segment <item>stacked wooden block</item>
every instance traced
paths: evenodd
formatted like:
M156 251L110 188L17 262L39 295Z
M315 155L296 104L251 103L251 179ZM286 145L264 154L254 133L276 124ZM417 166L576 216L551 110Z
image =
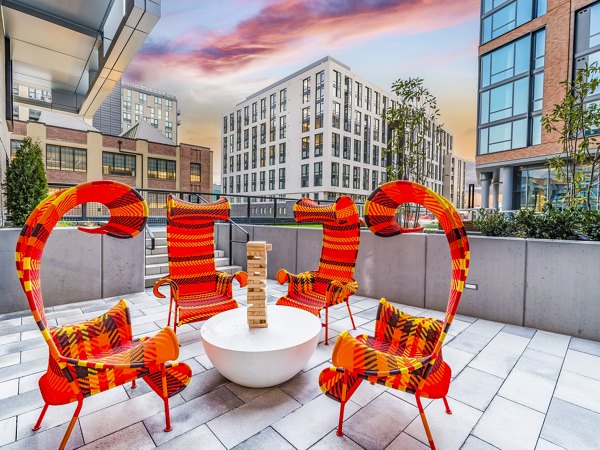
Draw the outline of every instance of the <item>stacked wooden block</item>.
M247 271L248 275L247 294L247 303L248 301L247 316L248 324L250 328L264 328L268 326L267 319L267 299L266 284L267 262L267 251L272 250L272 245L262 241L251 241L247 243Z

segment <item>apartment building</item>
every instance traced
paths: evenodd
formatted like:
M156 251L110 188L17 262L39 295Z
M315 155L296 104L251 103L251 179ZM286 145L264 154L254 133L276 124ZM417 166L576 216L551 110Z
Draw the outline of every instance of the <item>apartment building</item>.
M549 113L564 97L564 88L559 82L572 78L576 70L588 64L598 63L600 59L600 2L577 0L482 0L481 16L478 134L476 168L481 185L481 206L508 210L529 207L539 210L546 202L560 200L564 193L564 188L548 165L547 161L561 153L561 147L556 134L542 131L541 117ZM585 100L591 102L600 100L598 93ZM593 195L597 202L600 192L598 186Z
M444 154L443 169L443 186L442 195L446 198L457 208L467 208L467 187L466 182L467 160L458 157L452 154Z
M383 151L386 147L390 131L388 125L380 119L382 112L400 100L389 91L381 88L356 74L346 65L328 56L311 64L250 96L230 110L222 114L221 138L223 194L266 195L291 198L305 196L317 199L334 199L341 195L348 195L358 202L364 202L372 191L382 182L386 181L386 168L389 162ZM443 155L452 154L453 138L447 131L441 130L424 137L428 157L426 162L431 174L426 184L441 195L443 187Z
M152 126L173 143L178 143L178 127L181 123L177 99L175 96L159 90L125 81L119 81L112 90L93 117L93 126L106 134L119 135L134 126L139 122L144 121Z

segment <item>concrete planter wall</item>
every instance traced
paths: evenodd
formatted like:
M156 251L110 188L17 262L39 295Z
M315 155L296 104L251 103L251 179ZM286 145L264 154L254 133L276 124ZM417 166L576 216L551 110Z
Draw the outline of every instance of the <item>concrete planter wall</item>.
M45 305L52 306L143 291L144 287L144 236L140 234L136 238L123 240L100 235L92 235L81 232L74 228L55 228L52 233L45 247L42 264L41 282ZM10 312L27 309L28 305L17 276L15 266L15 248L20 229L0 229L0 313Z
M477 289L465 289L459 309L459 313L485 319L562 333L600 341L600 242L534 240L470 236L471 262L468 283L474 285ZM358 294L377 298L384 297L393 302L445 311L449 291L450 271L450 256L445 236L434 234L408 234L393 238L380 238L365 230L361 232L361 241L355 276L359 284ZM273 251L269 253L268 277L273 278L280 267L294 273L316 269L319 256L322 234L320 229L265 226L244 226L253 240L265 240L273 245ZM218 225L218 245L228 253L229 230L226 225ZM233 244L233 263L245 267L245 247L240 244ZM238 232L234 235L237 240L242 235Z

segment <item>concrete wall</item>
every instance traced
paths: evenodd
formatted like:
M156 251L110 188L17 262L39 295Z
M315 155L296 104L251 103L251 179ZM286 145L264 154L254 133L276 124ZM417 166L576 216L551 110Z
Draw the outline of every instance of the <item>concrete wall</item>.
M144 290L144 236L140 234L136 238L124 240L103 236L83 233L74 228L55 228L48 241L43 254L41 281L45 306L55 306L75 302L127 294ZM0 229L0 313L28 309L27 301L19 283L15 267L15 248L20 229Z
M600 341L600 242L532 240L470 236L471 258L468 282L477 288L464 290L458 313L480 318L567 334ZM355 274L359 287L358 294L376 298L383 297L398 303L443 311L446 307L450 282L450 256L445 236L436 234L407 234L392 238L380 238L365 230L361 232L361 240ZM293 273L317 269L322 235L319 229L298 227L244 226L250 233L251 240L264 240L273 244L273 251L269 253L268 277L274 278L278 269L285 268ZM241 244L233 244L234 264L245 266L245 247ZM229 231L221 224L218 234L218 247L228 252Z

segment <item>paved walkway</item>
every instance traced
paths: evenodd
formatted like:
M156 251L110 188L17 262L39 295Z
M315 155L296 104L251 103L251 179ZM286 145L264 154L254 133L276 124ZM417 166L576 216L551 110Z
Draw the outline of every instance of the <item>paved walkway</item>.
M321 343L303 371L285 384L269 389L249 389L231 383L215 370L205 354L199 335L200 324L183 326L177 333L182 344L180 358L192 367L194 374L189 387L171 400L173 432L163 433L164 418L161 400L141 380L136 390L120 387L85 400L81 416L69 442L70 448L103 449L189 448L300 449L366 448L371 449L427 449L424 431L412 396L379 386L363 383L346 408L345 438L337 438L334 429L337 423L338 404L321 394L317 381L320 371L329 365L332 348ZM426 410L438 449L554 449L558 448L587 449L600 447L600 343L458 315L452 328L443 353L455 376L448 396L454 415L445 415L441 401L427 402ZM47 366L47 348L28 312L0 315L0 447L25 449L57 448L75 406L50 407L40 432L31 430L43 404L36 382ZM166 324L167 304L152 297L150 291L128 296L135 335L152 334ZM71 323L94 317L114 304L114 298L48 308L47 315L52 324ZM359 333L373 333L377 303L376 299L354 296L351 303ZM344 306L331 311L333 335L351 326ZM406 306L405 311L412 314L442 317L442 313ZM275 301L284 288L269 280L269 302ZM239 303L245 303L244 291L237 291Z

